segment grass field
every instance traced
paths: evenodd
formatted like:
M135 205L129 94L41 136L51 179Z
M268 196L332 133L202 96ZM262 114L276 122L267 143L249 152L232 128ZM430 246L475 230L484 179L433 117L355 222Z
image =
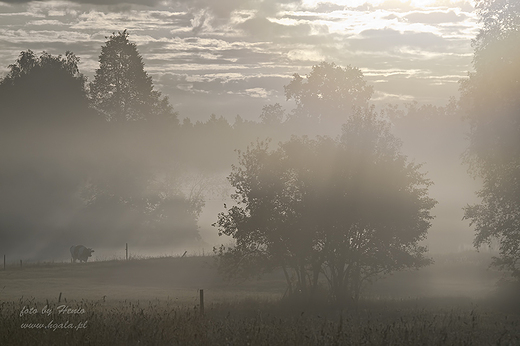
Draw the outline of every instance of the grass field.
M520 313L508 305L497 305L491 294L499 274L486 268L485 261L478 262L480 258L450 258L445 256L432 267L419 271L398 273L374 284L358 305L341 309L325 302L310 304L281 299L285 291L283 276L279 273L270 274L258 281L227 283L218 277L211 257L158 258L124 261L109 261L78 264L62 263L27 264L22 268L12 266L0 272L0 345L296 345L520 345ZM205 289L205 315L201 316L199 309L199 289Z

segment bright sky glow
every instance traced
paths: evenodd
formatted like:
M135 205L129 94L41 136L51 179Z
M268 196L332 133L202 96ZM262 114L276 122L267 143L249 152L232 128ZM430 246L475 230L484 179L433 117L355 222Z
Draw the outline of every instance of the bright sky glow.
M394 3L408 4L413 7L417 7L420 8L428 6L433 6L440 2L442 3L446 3L446 1L430 0L391 0L393 1L385 0L334 0L330 1L314 0L303 0L304 7L315 7L321 3L328 3L341 6L350 7L358 7L367 4L374 6L379 6L385 3Z

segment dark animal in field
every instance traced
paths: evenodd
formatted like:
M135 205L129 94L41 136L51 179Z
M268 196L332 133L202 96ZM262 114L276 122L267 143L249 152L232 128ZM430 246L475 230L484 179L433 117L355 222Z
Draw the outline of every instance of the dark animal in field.
M88 258L92 256L92 252L94 252L94 250L90 248L86 248L86 247L82 245L77 245L79 246L71 246L70 250L72 257L73 262L77 262L75 261L78 260L81 262L87 262Z

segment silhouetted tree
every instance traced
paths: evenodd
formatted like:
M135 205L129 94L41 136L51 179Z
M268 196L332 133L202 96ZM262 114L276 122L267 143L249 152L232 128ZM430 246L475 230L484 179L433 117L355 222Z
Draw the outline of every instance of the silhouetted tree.
M20 52L19 57L15 63L9 66L9 72L0 82L0 120L4 127L17 124L22 126L31 125L36 126L49 125L53 126L66 124L70 125L87 119L88 103L84 86L86 79L78 70L79 59L71 52L66 52L65 56L52 56L44 51L39 57L30 50Z
M237 204L226 212L220 214L216 223L220 233L234 237L236 245L230 248L222 247L216 250L222 260L222 268L229 274L248 274L247 270L257 269L256 273L282 267L291 286L289 270L293 270L297 278L297 289L306 296L312 296L318 285L320 275L324 275L330 286L332 297L341 304L348 295L358 298L363 284L377 275L409 267L419 267L430 262L423 256L427 249L418 243L425 238L432 217L430 211L436 202L427 196L427 190L430 183L419 170L420 166L406 162L406 158L399 153L400 142L389 133L389 124L379 119L372 108L358 108L344 126L340 142L323 136L311 141L306 137L295 137L279 146L277 150L271 152L267 142L259 142L239 155L239 166L233 166L229 179L236 192L232 197Z
M90 96L94 106L104 114L109 121L143 120L151 121L161 117L172 120L177 124L177 117L166 97L161 98L161 93L155 90L151 78L144 69L144 62L135 45L128 40L129 33L125 30L110 36L102 49L99 58L100 68L96 70L95 79L90 85Z
M351 112L353 107L367 107L370 99L373 93L373 87L368 85L364 79L361 71L357 68L349 66L345 68L337 66L333 63L322 62L321 64L313 66L311 73L304 78L297 74L293 74L293 79L289 84L284 87L287 100L294 99L296 103L296 107L294 116L311 118L322 123L330 123L337 125L344 123Z
M477 7L483 27L473 44L475 49L474 70L461 84L461 107L465 111L471 125L470 142L465 158L474 174L483 178L483 187L477 194L482 200L481 204L466 207L465 215L476 228L476 236L474 242L476 247L489 243L494 239L498 239L500 256L494 259L494 264L513 273L520 278L520 86L520 3L512 0L477 0Z
M272 126L276 125L280 125L283 121L285 117L285 111L282 106L278 103L270 105L267 105L262 108L262 112L260 116L261 122L266 125Z
M99 138L99 126L104 123L89 107L84 85L85 79L78 69L78 58L70 51L63 56L54 56L44 52L38 55L29 50L21 53L15 63L9 66L9 72L0 82L0 160L2 167L0 174L0 236L2 243L14 252L23 247L30 248L35 244L33 255L38 256L37 250L43 243L65 248L68 242L63 234L67 232L71 220L83 206L77 195L78 188L93 169L92 159L96 142Z

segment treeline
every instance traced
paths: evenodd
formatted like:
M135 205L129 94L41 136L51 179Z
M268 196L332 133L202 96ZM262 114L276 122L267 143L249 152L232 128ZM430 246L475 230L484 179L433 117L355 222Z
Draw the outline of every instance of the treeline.
M167 99L154 89L152 80L144 70L144 65L135 45L129 41L127 31L110 36L102 49L99 68L93 81L89 84L78 68L79 58L69 51L63 56L53 56L44 52L38 56L29 50L22 52L16 62L9 66L9 72L0 82L0 157L2 164L0 175L0 236L7 252L29 252L36 258L53 258L64 255L71 244L111 247L129 241L147 246L169 245L182 246L199 239L197 220L204 205L203 187L189 186L184 177L194 171L213 172L230 166L233 149L221 150L222 135L234 149L232 127L225 121L213 117L203 123L181 125Z
M290 113L278 104L266 105L258 115L258 121L246 120L239 116L231 123L222 116L211 115L207 121L180 121L169 100L154 88L152 78L146 73L143 60L135 44L130 41L128 32L124 31L110 36L101 48L99 66L92 81L88 81L78 68L79 58L72 51L56 57L45 52L38 55L30 50L22 51L0 83L0 119L2 172L0 172L1 193L0 230L4 246L13 252L37 249L33 257L53 257L66 251L71 243L106 247L118 245L124 240L151 246L169 244L178 245L199 240L197 220L204 206L204 198L213 175L223 176L237 160L236 150L245 150L253 141L269 138L273 144L289 139L292 134L313 134L335 130L342 120L338 110L342 107L349 108L357 102L366 103L372 92L358 69L349 67L345 69L326 62L316 67L309 85L296 75L286 91L287 97L296 100L298 108ZM330 95L332 99L316 100L314 78L319 84L338 71L340 75L336 82L343 88ZM330 107L347 91L356 99L344 101L334 112L336 119L326 114L312 114L309 107ZM352 89L352 80L360 90ZM190 179L196 174L200 179Z

